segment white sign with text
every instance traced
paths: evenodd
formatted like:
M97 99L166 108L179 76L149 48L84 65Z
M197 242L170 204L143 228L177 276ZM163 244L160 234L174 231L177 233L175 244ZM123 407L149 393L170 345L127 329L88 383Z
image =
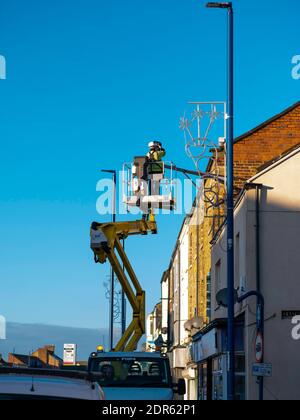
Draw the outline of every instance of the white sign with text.
M6 340L6 321L5 317L0 315L0 340Z
M77 345L75 344L65 344L64 346L64 350L63 359L64 365L68 365L72 366L76 365L77 359Z

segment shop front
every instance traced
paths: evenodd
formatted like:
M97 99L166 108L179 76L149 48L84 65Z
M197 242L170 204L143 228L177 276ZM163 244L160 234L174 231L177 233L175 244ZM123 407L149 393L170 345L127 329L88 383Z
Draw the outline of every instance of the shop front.
M227 392L227 356L226 352L227 344L227 334L226 319L217 320L212 323L202 331L193 337L193 361L197 364L198 378L198 400L226 400ZM241 400L245 400L245 369L244 336L244 323L237 323L236 328L236 391L237 399Z

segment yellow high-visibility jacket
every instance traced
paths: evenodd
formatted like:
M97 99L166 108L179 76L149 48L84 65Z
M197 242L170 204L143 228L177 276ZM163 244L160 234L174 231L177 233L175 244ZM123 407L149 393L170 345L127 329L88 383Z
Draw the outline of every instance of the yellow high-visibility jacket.
M164 165L162 161L162 159L166 154L166 152L163 148L162 150L156 151L150 151L147 155L148 161L150 162L148 168L148 174L150 175L159 174L163 174L164 172Z
M166 151L163 149L159 151L148 152L147 156L150 161L154 161L159 162L163 159L162 158L166 156Z

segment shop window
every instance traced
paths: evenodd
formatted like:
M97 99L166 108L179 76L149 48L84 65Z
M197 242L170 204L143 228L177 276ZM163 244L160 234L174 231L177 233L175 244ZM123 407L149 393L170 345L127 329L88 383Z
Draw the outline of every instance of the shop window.
M211 401L212 399L212 359L208 359L207 361L198 365L198 400L203 401Z
M202 401L206 401L208 398L208 391L207 387L208 381L208 370L207 363L203 364L201 364L198 369L198 400Z
M213 400L217 401L221 401L226 399L226 394L225 396L226 388L226 383L227 379L226 372L226 356L221 356L219 357L214 359L213 362Z
M227 396L226 394L227 386L227 359L226 354L218 357L213 360L213 400L226 400ZM236 369L236 400L245 400L246 392L246 386L245 359L245 355L242 353L236 355L235 365Z

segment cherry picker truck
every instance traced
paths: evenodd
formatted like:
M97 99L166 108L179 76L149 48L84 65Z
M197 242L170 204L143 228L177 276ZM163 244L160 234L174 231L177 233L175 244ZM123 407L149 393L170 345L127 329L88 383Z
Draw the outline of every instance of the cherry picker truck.
M186 176L191 175L198 175L198 172L175 169L174 165L167 165L163 162L153 162L149 165L147 158L137 157L130 166L130 177L129 181L130 193L125 195L123 201L130 207L140 207L144 215L142 220L107 223L92 223L90 235L91 239L91 248L94 254L94 262L103 264L109 261L132 308L133 318L123 335L113 350L107 353L101 345L89 358L88 371L99 374L99 383L104 390L107 400L173 400L176 394L182 396L186 393L185 379L180 379L177 383L173 383L169 359L165 354L144 352L137 352L138 343L146 331L146 319L145 293L122 246L122 241L130 236L157 234L157 226L154 215L153 208L168 208L173 211L176 203L172 194L162 195L158 184L164 179L166 170L186 172ZM147 192L145 188L139 186L145 182L149 185L153 185L155 194ZM141 175L142 179L137 178Z

